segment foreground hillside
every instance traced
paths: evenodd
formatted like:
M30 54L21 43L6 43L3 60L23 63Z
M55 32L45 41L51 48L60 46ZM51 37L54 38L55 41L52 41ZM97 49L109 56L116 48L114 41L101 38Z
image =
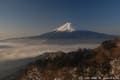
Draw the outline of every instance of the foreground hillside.
M75 51L79 48L94 48L98 45L100 44L86 44L88 43L84 44L78 44L68 45L64 44L64 46L62 45L44 44L43 45L41 40L34 40L28 39L30 40L26 39L28 40L21 39L23 40L5 41L0 41L0 80L8 80L8 76L11 77L12 77L12 79L10 77L9 80L16 80L17 79L13 79L13 76L16 75L16 72L19 73L17 72L24 68L27 64L37 59L36 57L46 52L51 52L62 51L66 52Z
M120 78L120 60L119 62L120 54L120 41L119 39L116 39L112 40L104 41L101 45L94 49L80 49L76 51L66 53L62 52L46 53L42 55L40 55L38 60L28 65L24 71L21 74L18 78L18 80L82 80L86 78L89 80L94 78L95 79L99 78L100 79L107 78L116 79Z

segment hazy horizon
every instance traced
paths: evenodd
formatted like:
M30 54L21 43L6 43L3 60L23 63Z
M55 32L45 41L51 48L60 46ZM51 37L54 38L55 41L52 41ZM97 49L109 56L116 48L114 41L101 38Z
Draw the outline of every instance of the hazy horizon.
M14 0L9 0L11 1L6 0L5 0L0 1L0 12L1 10L0 17L0 37L7 37L20 36L20 37L24 36L28 36L39 35L43 33L51 31L56 28L62 25L67 22L71 22L74 28L80 30L89 30L97 32L105 33L110 34L120 35L120 23L120 4L119 6L120 1L118 0L63 0L65 1L57 0Z

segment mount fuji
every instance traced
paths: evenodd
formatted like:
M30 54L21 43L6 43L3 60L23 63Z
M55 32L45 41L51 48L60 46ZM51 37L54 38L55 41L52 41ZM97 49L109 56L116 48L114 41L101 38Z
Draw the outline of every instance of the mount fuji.
M76 30L72 27L71 23L65 23L65 24L55 29L53 29L53 31L40 35L31 37L28 38L31 39L35 39L39 40L37 39L44 40L48 43L89 43L93 42L91 43L97 42L101 42L105 40L112 39L117 37L119 37L115 35L111 35L97 32L85 30Z
M65 24L61 26L54 30L57 32L72 32L76 30L71 26L71 23L65 23Z

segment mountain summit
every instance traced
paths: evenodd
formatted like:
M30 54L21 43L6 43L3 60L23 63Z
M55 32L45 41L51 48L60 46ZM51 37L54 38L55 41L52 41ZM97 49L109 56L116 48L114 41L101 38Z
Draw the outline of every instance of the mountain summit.
M65 23L65 24L57 28L50 32L45 33L41 35L29 37L29 39L31 39L44 40L45 42L46 43L55 44L53 43L58 44L63 44L61 43L65 44L69 44L82 43L92 43L103 42L101 41L112 39L117 37L119 37L115 35L111 35L97 32L86 30L77 30L77 29L75 30L71 25L71 23Z
M65 23L65 24L61 26L54 30L57 32L72 32L76 30L72 27L71 23L67 23L69 22Z

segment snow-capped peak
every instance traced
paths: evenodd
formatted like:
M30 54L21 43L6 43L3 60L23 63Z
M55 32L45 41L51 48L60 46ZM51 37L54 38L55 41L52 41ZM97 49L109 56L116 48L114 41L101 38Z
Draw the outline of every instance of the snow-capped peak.
M56 29L55 30L55 31L60 32L65 32L63 31L72 32L76 30L71 26L71 23L67 23L69 22L65 23L65 24L61 26Z

